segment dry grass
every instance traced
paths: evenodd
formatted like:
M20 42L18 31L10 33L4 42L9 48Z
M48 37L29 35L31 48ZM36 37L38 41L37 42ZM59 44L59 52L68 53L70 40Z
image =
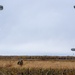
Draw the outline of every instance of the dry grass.
M75 75L75 57L73 58L74 57L70 58L72 57L65 58L67 57L63 58L65 57L0 57L0 75ZM17 63L19 59L23 59L24 61L23 66L21 66L17 65Z
M8 61L0 60L0 67L4 67L17 68L44 68L44 69L48 68L52 68L56 69L54 68L59 69L68 69L66 68L71 69L75 69L75 62L67 61L24 61L24 63L22 67L18 65L17 66L17 61L16 60L14 61L6 60Z

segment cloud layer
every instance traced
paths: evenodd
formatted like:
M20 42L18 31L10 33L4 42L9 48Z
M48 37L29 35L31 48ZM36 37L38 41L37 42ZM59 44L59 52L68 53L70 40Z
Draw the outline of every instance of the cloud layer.
M72 52L70 51L71 47L75 47L74 45L75 39L75 28L75 11L73 7L73 6L75 3L75 1L67 0L56 0L58 1L52 0L40 0L21 0L8 0L6 1L0 1L3 6L4 6L4 10L2 11L0 11L0 55L72 55Z

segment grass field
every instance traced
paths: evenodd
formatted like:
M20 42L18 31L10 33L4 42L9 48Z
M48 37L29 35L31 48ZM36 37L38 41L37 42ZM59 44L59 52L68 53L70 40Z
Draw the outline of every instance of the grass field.
M24 57L0 57L0 75L75 75L75 57L26 57L22 56ZM23 59L23 65L22 66L18 65L17 64L17 63L19 59Z
M54 68L61 69L66 68L71 69L75 69L75 62L73 61L53 61L55 60L51 61L46 60L48 61L41 61L43 60L39 61L35 60L36 61L23 61L23 66L22 67L19 65L17 65L18 60L17 62L16 60L14 61L9 61L11 60L3 61L5 60L0 60L0 67L5 67L16 68L45 68L43 69L52 68L56 69Z

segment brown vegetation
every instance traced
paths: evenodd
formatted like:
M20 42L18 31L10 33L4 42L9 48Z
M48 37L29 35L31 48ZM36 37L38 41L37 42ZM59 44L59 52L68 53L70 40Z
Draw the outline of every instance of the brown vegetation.
M70 75L75 75L75 57L46 57L48 56L44 57L46 56L42 57L44 56L40 57L42 56L38 57L28 57L20 56L22 57L17 56L19 57L0 57L0 75L3 75L2 73L4 73L4 75ZM23 59L23 66L17 65L17 63L19 59Z
M11 61L6 61L0 60L0 67L4 67L17 68L45 68L43 69L52 68L56 69L54 68L61 69L65 68L66 70L66 68L71 69L75 69L75 62L69 61L53 61L55 60L51 61L25 61L23 62L23 66L22 67L18 65L17 64L18 61L13 61L9 62Z

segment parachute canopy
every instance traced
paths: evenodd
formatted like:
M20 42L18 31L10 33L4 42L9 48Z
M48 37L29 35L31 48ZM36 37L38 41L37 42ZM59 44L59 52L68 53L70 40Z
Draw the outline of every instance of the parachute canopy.
M71 51L75 51L75 48L71 48Z
M3 6L1 4L0 6L0 10L3 10Z
M75 6L74 7L75 9Z

